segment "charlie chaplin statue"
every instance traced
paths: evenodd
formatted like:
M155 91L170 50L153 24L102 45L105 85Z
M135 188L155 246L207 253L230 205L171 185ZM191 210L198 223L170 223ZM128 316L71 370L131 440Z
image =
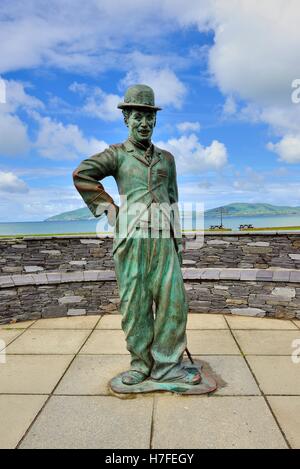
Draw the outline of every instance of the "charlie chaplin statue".
M122 327L125 334L128 349L131 355L131 369L121 375L122 384L128 386L140 384L147 380L153 382L193 385L201 383L201 376L198 368L184 366L183 355L186 348L186 327L188 307L181 270L182 258L182 236L178 214L178 193L175 162L172 154L153 145L151 139L156 122L156 113L162 109L155 105L153 89L145 85L134 85L127 90L124 101L117 106L123 111L125 123L129 130L129 137L124 143L111 145L104 151L84 160L73 173L74 184L92 213L97 217L107 213L109 224L114 225L113 255L120 298L119 309L122 315ZM100 181L107 176L114 176L122 200L119 208L112 198L105 190ZM165 208L155 218L153 206ZM167 224L169 229L169 236L165 236Z

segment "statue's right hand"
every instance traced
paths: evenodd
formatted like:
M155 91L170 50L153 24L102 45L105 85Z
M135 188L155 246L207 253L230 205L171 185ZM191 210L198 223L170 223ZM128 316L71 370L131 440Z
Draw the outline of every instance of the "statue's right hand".
M119 208L117 205L111 204L109 208L108 209L107 214L108 222L111 226L115 226L117 215L118 217Z

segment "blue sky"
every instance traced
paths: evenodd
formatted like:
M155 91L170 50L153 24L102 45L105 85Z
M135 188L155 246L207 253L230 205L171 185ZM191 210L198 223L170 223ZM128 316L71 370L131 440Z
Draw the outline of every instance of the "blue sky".
M71 173L83 159L103 150L107 145L125 140L127 136L121 113L116 107L129 84L144 83L154 87L157 104L162 106L153 138L154 143L174 153L177 165L180 201L203 202L206 209L234 202L265 202L280 205L300 206L300 103L292 102L292 83L300 77L299 25L300 7L298 1L214 0L91 0L85 3L75 0L29 0L26 4L18 0L2 0L0 6L0 75L6 91L5 102L0 90L0 221L35 221L84 206L83 202L73 185ZM103 183L117 201L117 187L111 177Z

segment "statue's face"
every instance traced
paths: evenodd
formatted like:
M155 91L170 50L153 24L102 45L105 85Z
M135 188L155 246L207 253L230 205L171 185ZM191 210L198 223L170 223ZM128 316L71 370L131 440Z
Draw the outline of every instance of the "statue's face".
M146 110L137 110L133 109L130 114L127 120L127 124L129 131L130 136L134 138L137 142L150 141L156 121L156 111Z

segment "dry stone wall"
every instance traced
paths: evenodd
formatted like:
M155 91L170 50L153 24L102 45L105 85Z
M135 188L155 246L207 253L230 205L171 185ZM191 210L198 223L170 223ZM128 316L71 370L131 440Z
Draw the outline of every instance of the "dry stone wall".
M270 234L239 233L235 235L226 235L222 234L206 235L203 242L202 236L185 239L183 274L190 310L196 313L218 313L287 318L300 318L300 233ZM112 238L67 236L62 237L0 239L0 324L39 318L93 314L116 313L119 301L111 251L112 247Z

